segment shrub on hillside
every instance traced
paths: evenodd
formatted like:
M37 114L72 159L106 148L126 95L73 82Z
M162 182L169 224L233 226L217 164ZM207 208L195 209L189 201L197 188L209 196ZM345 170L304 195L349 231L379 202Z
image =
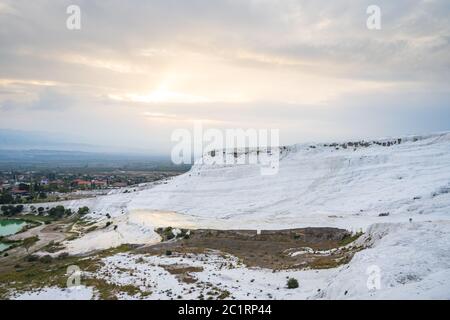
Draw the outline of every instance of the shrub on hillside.
M298 283L297 279L293 278L289 278L291 279L288 279L287 283L287 287L290 289L294 289L299 287L299 283Z
M80 215L84 215L89 213L90 209L86 206L82 207L78 209L78 214Z
M56 218L62 218L66 212L66 211L64 207L65 206L59 205L58 206L51 208L48 212L51 217Z
M22 205L16 205L18 206L10 205L4 205L0 207L2 214L6 216L11 216L19 214L24 211L24 206Z
M50 255L45 255L41 257L40 260L43 263L51 263L53 259Z

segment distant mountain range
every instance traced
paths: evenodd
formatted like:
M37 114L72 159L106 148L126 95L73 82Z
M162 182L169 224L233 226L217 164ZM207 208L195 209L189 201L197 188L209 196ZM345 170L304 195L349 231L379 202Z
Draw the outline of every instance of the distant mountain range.
M51 150L78 151L93 151L98 152L111 151L111 148L76 142L76 139L65 135L36 131L29 131L5 129L0 129L0 149L17 150L28 150L32 149L34 150L38 149Z
M64 167L110 167L114 168L155 169L186 170L186 166L174 166L171 161L168 155L153 154L148 152L128 150L117 152L117 148L92 145L74 142L70 137L41 132L37 132L0 129L0 169L23 168L41 168Z
M174 166L169 157L145 155L112 153L90 152L53 150L32 150L0 149L0 169L8 169L27 168L31 169L46 168L54 168L58 167L63 168L78 168L82 167L91 168L117 168L155 170L157 169L178 170L179 166Z

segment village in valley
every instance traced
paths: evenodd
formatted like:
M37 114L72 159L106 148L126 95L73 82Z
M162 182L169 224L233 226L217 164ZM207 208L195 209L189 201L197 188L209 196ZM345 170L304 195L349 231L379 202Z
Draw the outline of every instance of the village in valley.
M138 171L116 170L74 169L54 169L56 170L17 171L19 170L0 171L0 204L22 204L47 202L78 199L107 193L112 189L116 189L164 179L179 174L179 172L171 171Z

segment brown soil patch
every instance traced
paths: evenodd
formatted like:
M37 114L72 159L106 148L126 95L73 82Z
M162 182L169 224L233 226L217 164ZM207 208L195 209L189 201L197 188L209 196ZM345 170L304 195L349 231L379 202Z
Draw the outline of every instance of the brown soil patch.
M191 274L193 273L200 272L204 271L202 267L196 267L185 265L159 265L171 274L176 275L177 278L181 281L190 284L197 282L197 279Z
M278 230L264 230L257 234L256 230L214 230L208 229L190 230L189 236L175 241L169 241L150 246L146 246L136 251L140 253L146 253L159 255L169 251L180 253L201 253L210 250L217 250L221 252L230 254L239 258L249 267L260 267L273 269L324 268L331 268L350 261L354 253L359 249L355 247L341 247L357 238L345 230L334 228L302 228L298 229ZM305 251L305 252L292 256L292 252ZM320 251L335 249L328 253Z

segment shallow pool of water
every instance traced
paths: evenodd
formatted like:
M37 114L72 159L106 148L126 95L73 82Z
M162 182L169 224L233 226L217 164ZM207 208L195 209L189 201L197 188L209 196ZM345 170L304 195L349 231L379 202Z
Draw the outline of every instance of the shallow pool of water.
M0 243L0 252L8 248L9 246L9 245L2 243Z
M27 223L21 220L5 220L0 219L0 236L6 236L14 234L21 230L26 224ZM6 244L0 242L0 251L2 251L8 248L9 246L10 245Z
M21 230L26 224L27 223L21 220L4 220L0 219L0 236L6 236L14 234Z

